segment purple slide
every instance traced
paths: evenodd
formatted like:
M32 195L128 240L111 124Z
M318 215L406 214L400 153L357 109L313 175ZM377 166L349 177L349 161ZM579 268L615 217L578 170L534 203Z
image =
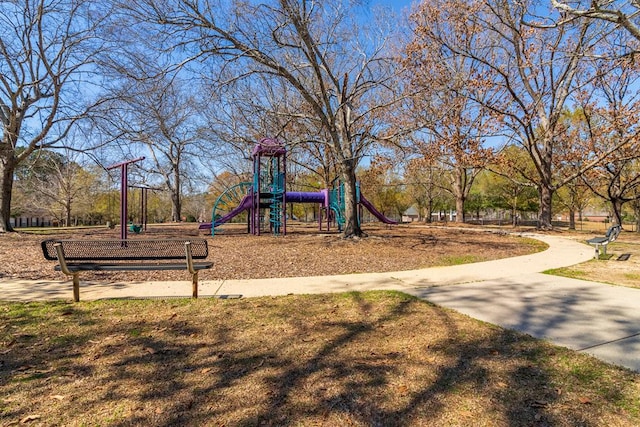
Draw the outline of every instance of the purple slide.
M380 221L386 224L398 224L398 222L388 218L385 216L380 212L362 195L360 195L360 203L372 214Z
M229 221L236 216L242 212L251 208L252 200L250 195L245 195L237 207L215 221L215 225L216 227ZM212 223L203 223L199 225L199 229L212 229Z

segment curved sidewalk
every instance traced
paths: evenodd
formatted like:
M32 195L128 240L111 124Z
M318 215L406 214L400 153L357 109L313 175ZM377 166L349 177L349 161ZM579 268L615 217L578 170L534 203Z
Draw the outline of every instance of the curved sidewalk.
M199 295L224 298L313 293L377 290L396 290L408 293L445 307L451 308L475 318L532 335L575 350L587 352L607 361L640 371L640 290L541 274L544 270L577 264L593 258L593 247L572 240L556 236L525 234L550 244L548 250L535 254L479 263L399 272L250 280L200 281ZM130 297L182 297L190 295L190 282L154 282L81 285L81 300ZM30 281L0 279L1 299L18 301L35 300L70 299L72 294L70 281Z

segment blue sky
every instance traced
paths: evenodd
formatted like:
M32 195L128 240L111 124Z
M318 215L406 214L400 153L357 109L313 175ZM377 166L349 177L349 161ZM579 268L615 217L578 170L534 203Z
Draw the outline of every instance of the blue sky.
M385 6L390 7L399 12L411 5L414 2L411 0L373 0L371 4L377 4Z

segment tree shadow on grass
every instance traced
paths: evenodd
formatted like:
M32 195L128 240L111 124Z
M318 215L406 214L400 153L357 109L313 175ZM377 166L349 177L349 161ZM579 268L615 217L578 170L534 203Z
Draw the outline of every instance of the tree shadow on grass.
M563 397L555 383L558 375L545 364L555 350L529 337L489 326L403 294L376 292L224 301L217 300L185 301L101 302L90 306L74 305L70 313L61 306L44 315L5 319L26 332L42 328L48 340L20 337L7 354L0 382L0 391L12 400L0 414L0 421L8 423L36 413L44 424L106 424L114 426L149 425L328 425L349 424L375 426L406 425L588 425L589 408L564 408L557 402ZM30 369L21 371L19 366L37 366L44 373L28 376ZM64 397L52 400L51 395Z

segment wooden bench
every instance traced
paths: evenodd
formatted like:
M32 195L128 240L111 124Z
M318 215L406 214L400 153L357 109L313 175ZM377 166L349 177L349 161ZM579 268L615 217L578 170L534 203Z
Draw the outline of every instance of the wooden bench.
M208 255L208 249L207 240L201 239L179 240L181 239L165 240L65 240L51 239L43 241L41 245L44 256L47 260L59 261L54 270L61 271L67 275L72 277L74 301L79 302L79 273L87 271L120 271L187 270L192 276L192 297L197 298L198 288L198 271L212 267L214 262L194 262L194 259L206 259Z
M612 242L616 240L621 231L621 225L614 225L609 227L604 237L597 237L587 240L587 242L595 247L595 253L594 258L598 260L601 254L600 249L602 247L602 255L606 255L607 245Z

